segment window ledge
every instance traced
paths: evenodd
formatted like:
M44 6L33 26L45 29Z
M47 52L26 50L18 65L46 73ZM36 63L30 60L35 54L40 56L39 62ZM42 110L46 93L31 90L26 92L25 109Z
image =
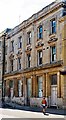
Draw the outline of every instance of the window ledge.
M50 38L57 36L56 35L56 31L55 33L51 33L49 34Z
M42 41L44 39L42 38L37 38L37 41Z
M47 42L50 43L54 42L58 40L59 39L55 37L53 38L49 38L51 39Z

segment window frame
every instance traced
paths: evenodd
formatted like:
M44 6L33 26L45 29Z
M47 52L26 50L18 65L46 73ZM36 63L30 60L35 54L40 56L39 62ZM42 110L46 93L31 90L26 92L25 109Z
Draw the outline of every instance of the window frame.
M53 74L52 76L51 74L51 85L57 85L57 74Z
M27 31L27 45L30 45L31 44L31 40L32 34L30 30L28 33Z
M57 58L56 57L57 51L56 53L56 46L54 45L50 47L51 49L51 62L55 62ZM55 50L53 54L53 47L54 49ZM55 48L54 48L54 47L55 47Z
M42 98L43 90L43 76L37 76L38 89L38 96L40 98ZM40 85L40 83L42 85L42 89ZM39 90L40 88L41 90L40 92Z
M21 70L21 57L18 57L18 61L16 62L18 62L17 66L17 70Z
M54 17L50 22L52 23L50 23L51 25L51 34L55 34L56 32L56 25L57 27L56 23L57 25L56 20Z
M11 51L14 52L14 40L12 40L11 43Z
M22 80L18 80L18 97L23 97L23 81ZM21 95L19 95L20 93L21 91Z
M12 60L14 59L10 60L11 66L10 64L11 72L15 71L14 70L14 60Z
M43 57L43 53L42 50L39 50L37 53L37 59L38 57L37 61L38 63L37 64L38 66L42 65L42 61ZM39 55L41 54L42 54L42 55ZM41 58L40 56L42 56ZM40 61L40 59L41 59L41 60Z
M5 74L7 71L7 60L5 63Z
M31 54L29 54L31 53L27 54L27 67L30 68L31 66Z
M18 48L22 48L22 36L21 36L19 37L18 38Z
M41 25L39 25L38 30L38 39L42 39L43 37L43 26Z

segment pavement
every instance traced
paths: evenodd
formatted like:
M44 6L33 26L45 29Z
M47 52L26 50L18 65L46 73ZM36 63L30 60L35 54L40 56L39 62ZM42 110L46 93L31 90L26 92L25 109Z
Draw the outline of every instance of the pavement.
M26 106L20 105L19 104L11 102L7 102L5 103L4 103L2 107L6 109L8 108L11 109L9 108L14 109L21 110L35 112L40 112L41 114L42 110L42 107ZM62 115L66 116L66 108L65 110L61 109L53 108L48 108L47 107L46 112L50 114Z

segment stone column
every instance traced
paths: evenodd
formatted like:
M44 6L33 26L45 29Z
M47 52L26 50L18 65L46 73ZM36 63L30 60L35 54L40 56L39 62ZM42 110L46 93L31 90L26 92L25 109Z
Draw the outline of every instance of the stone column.
M38 95L38 87L37 76L35 76L35 90L36 98Z
M57 75L57 97L60 98L61 96L61 79L60 72L58 72Z
M24 77L22 78L23 82L22 81L23 84L23 98L25 95L25 84Z
M6 92L5 96L9 96L9 80L6 80Z
M61 107L66 108L66 75L61 75L61 94L63 105L63 106Z
M32 89L33 97L37 96L36 95L36 88L35 90L36 86L36 82L35 84L36 78L35 74L34 76L33 74L32 83Z
M23 87L24 93L23 91L24 99L24 103L26 106L27 102L27 82L25 76L23 79Z
M43 96L46 96L46 74L43 74Z
M17 97L18 95L18 80L16 78L14 81L14 96Z
M46 97L49 97L50 95L51 88L50 90L51 87L50 86L50 78L48 73L46 73Z

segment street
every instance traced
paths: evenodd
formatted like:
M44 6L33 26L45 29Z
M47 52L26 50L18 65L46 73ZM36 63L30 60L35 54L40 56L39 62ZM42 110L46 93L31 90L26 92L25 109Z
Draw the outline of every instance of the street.
M59 115L47 113L46 114L45 116L42 112L34 112L21 110L10 109L6 109L0 108L0 120L3 118L64 118L64 115Z

